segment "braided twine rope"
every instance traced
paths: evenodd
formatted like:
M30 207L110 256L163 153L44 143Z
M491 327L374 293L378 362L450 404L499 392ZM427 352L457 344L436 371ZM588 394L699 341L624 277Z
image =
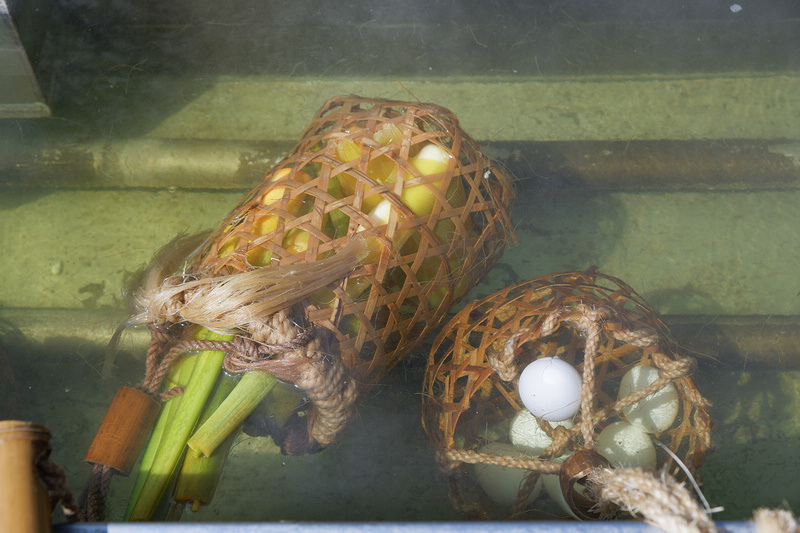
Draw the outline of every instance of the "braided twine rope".
M534 511L529 495L542 474L560 474L561 464L550 459L594 449L599 431L619 417L623 409L673 382L678 393L680 408L673 426L655 436L694 470L701 465L704 454L711 449L709 403L701 396L689 375L694 367L693 359L683 356L664 323L629 286L617 279L592 271L548 275L513 286L465 306L445 327L434 342L426 373L423 398L423 424L442 468L449 477L453 503L463 513L475 517L520 518ZM501 455L478 452L490 440L509 443L508 423L522 406L516 387L519 371L536 358L556 356L574 365L582 375L581 406L571 428L538 423L553 442L539 457ZM491 464L530 470L521 486L515 506L503 510L491 501L470 475L469 464ZM646 388L617 400L620 378L634 365L657 366L659 378ZM668 465L670 458L660 447L657 451L658 466Z

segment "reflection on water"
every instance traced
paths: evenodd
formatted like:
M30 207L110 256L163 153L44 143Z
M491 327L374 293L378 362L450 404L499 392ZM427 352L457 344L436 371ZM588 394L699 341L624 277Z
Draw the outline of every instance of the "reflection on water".
M0 268L0 414L44 423L53 431L54 460L67 467L71 488L79 490L90 471L81 461L117 385L137 383L142 378L143 337L128 338L112 380L100 379L104 341L124 314L123 286L153 253L176 233L213 227L291 146L318 105L338 92L436 101L453 109L488 151L518 176L519 199L514 218L520 240L470 298L552 271L598 267L632 285L676 326L698 357L697 386L714 404L716 451L708 456L701 475L709 502L727 508L717 519L746 519L756 506L800 505L796 444L800 426L800 358L798 347L800 224L798 89L800 8L790 1L759 5L701 2L687 6L625 2L361 2L144 2L63 0L56 5L20 4L15 18L53 114L49 120L0 119ZM423 346L371 393L341 443L316 456L283 457L267 439L239 439L213 505L186 520L457 520L419 422L419 395L426 354ZM112 485L109 517L121 518L131 481L119 478ZM747 331L747 338L731 339L730 331Z

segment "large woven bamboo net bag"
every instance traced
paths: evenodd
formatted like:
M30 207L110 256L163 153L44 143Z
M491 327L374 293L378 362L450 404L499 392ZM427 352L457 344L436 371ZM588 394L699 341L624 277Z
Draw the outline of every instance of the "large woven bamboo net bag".
M151 322L189 322L213 329L237 327L240 336L256 344L225 363L229 371L265 370L308 391L312 416L305 417L303 436L283 448L288 453L304 453L328 445L351 416L353 402L437 326L450 307L484 275L502 251L510 232L509 211L514 196L509 180L483 154L448 109L434 105L347 96L330 99L316 114L296 146L241 202L210 237L195 261L174 283L248 275L278 277L287 272L277 304L258 294L242 308L215 315L204 309L191 309L197 295L190 290L174 295L144 319Z
M592 271L548 275L501 290L488 297L469 304L449 322L435 340L427 368L423 399L423 422L439 462L450 479L451 497L456 508L473 517L517 518L536 515L537 503L548 494L569 514L584 519L615 517L617 509L597 505L585 483L592 469L638 466L653 469L665 467L674 475L679 472L669 450L692 471L701 465L704 454L711 448L709 406L689 376L695 361L683 355L664 323L629 286L617 279ZM575 414L565 421L552 422L525 409L518 390L521 370L535 360L550 361L554 356L577 369L579 389ZM642 413L651 398L661 398L672 415L652 426L655 414ZM622 384L630 372L635 386ZM499 488L496 474L508 480Z
M82 517L95 521L103 516L108 483L113 472L129 473L150 427L154 427L125 515L131 520L152 520L168 492L166 472L180 472L171 501L203 505L212 499L215 484L205 483L201 494L192 478L196 463L206 457L220 466L238 428L262 400L289 407L266 428L285 454L315 453L330 444L353 417L356 400L438 325L454 303L489 270L512 235L509 212L514 194L508 178L486 158L449 110L435 105L346 96L331 99L317 112L296 147L253 189L208 238L177 238L158 254L134 294L139 312L127 324L147 324L153 334L143 382L135 389L121 387L85 458L94 467L82 498ZM293 385L305 397L286 402L273 389L278 379ZM230 373L243 375L227 393Z

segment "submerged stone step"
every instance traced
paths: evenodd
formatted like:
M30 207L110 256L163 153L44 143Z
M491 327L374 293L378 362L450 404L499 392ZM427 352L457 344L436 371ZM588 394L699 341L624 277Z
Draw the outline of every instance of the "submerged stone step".
M579 186L637 190L710 190L787 189L800 187L800 141L738 139L719 140L583 141L552 141L482 142L485 152L522 181L532 180L545 187ZM145 188L152 189L248 189L285 156L295 144L290 141L254 141L139 137L130 139L65 143L63 139L12 140L0 146L0 189L26 188L115 189Z
M379 79L357 78L284 78L260 76L221 76L189 102L177 100L181 94L176 86L174 97L179 109L151 130L150 136L173 138L237 139L263 141L285 141L299 138L313 114L324 102L335 95L346 94L435 103L452 109L470 136L482 141L598 141L721 139L800 139L800 126L794 118L800 114L800 101L794 96L800 92L800 76L776 72L755 74L737 73L726 75L657 75L585 77L484 77ZM172 83L168 78L152 82L160 85Z
M695 192L622 192L586 189L534 189L521 182L514 220L520 244L509 248L493 272L471 294L484 296L506 285L553 272L584 269L593 266L630 284L662 314L687 315L800 315L800 301L796 265L800 263L800 232L797 222L800 191ZM0 301L5 308L98 309L124 307L124 290L135 272L142 268L159 248L180 232L194 232L213 227L241 200L242 192L167 190L18 190L3 197L0 267L5 274L0 289Z

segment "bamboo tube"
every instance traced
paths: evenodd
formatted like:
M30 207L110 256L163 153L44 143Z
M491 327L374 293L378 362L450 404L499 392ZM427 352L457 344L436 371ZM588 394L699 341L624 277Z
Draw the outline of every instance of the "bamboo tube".
M46 427L24 421L8 420L0 422L0 531L23 531L27 533L42 533L50 531L50 513L47 490L37 473L37 463L48 456L50 451L50 432Z
M120 387L99 428L84 460L88 463L106 465L123 475L129 475L148 437L161 407L157 401L142 391L129 387Z

